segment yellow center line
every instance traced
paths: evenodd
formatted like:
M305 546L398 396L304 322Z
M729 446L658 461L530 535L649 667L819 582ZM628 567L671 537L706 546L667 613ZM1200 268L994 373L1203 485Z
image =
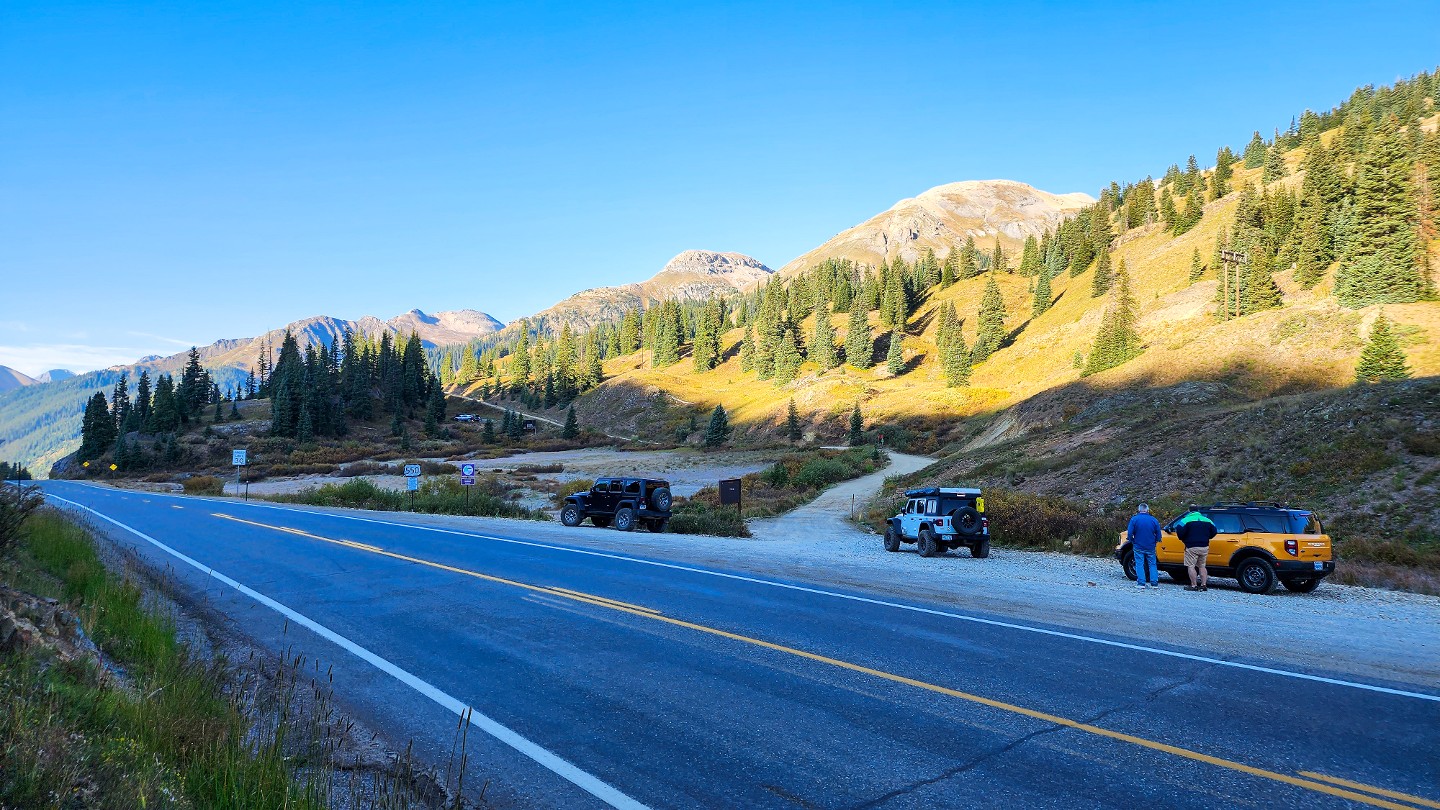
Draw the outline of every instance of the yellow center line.
M1404 793L1314 772L1300 771L1300 775L1313 779L1332 783L1408 802L1425 807L1440 809L1440 802L1430 800Z
M1334 782L1345 787L1304 779L1093 725L1061 716L992 699L807 651L663 615L650 609L567 589L538 586L384 550L374 546L329 538L293 529L250 521L219 513L211 513L218 517L249 525L288 533L480 579L601 607L786 654L846 670L960 699L972 703L1159 752L1390 810L1416 810L1412 805L1400 804L1347 789L1354 787L1435 807L1439 805L1400 794L1305 772L1304 776Z
M575 591L557 586L551 586L550 590L569 596L577 596L605 603L608 605L643 611L653 614L661 613L656 609L596 595Z

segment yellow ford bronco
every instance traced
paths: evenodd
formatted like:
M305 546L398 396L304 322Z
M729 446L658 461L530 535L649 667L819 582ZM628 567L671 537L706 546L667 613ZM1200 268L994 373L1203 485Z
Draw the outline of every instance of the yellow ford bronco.
M1269 593L1280 583L1288 590L1303 593L1315 591L1322 579L1335 571L1331 540L1311 511L1268 502L1219 503L1197 510L1215 523L1217 534L1210 542L1206 568L1210 577L1235 578L1243 591L1259 594ZM1183 562L1185 548L1175 530L1181 515L1162 525L1161 540L1157 547L1157 566L1178 583L1189 585L1189 576ZM1115 555L1128 578L1136 580L1133 552L1122 531Z

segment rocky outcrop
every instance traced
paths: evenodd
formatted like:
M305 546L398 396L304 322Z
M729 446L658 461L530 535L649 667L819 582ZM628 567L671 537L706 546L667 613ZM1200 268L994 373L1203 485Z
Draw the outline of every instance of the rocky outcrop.
M37 596L0 586L0 655L41 650L49 651L58 661L100 660L99 651L82 630L77 617L61 608L57 600Z

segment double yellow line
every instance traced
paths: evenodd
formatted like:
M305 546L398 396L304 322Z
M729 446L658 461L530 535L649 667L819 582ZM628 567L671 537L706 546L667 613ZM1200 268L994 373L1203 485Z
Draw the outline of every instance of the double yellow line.
M656 621L790 655L834 667L960 699L972 703L1109 739L1333 796L1392 810L1415 810L1416 806L1440 810L1440 803L1412 795L1308 771L1301 771L1295 776L1260 768L1020 706L791 647L667 616L655 609L565 588L541 586L491 575L385 550L377 546L325 537L300 530L251 521L220 513L212 513L215 517L383 556L550 596L563 598Z

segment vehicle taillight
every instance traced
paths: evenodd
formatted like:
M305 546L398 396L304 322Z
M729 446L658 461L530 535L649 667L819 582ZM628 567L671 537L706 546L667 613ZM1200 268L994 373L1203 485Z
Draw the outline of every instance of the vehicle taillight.
M982 517L982 529L988 533L988 518Z
M1292 556L1298 556L1298 541L1295 539L1286 539L1284 542L1286 554L1287 553Z

